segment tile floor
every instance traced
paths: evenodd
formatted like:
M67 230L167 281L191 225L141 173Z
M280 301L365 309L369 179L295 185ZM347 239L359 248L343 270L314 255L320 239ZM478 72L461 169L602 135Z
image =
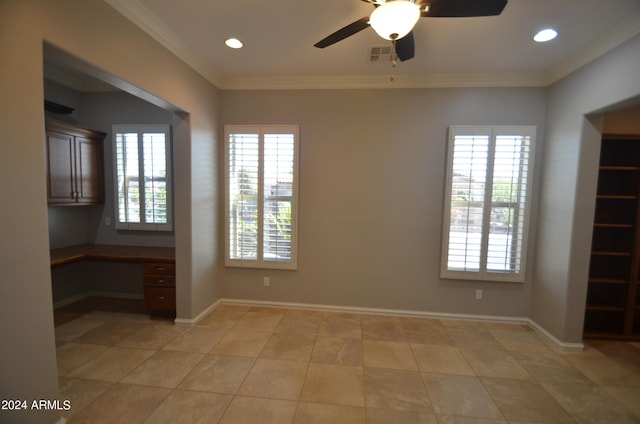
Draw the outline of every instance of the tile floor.
M561 352L527 327L515 325L234 306L222 306L193 327L174 326L170 320L149 319L138 301L89 298L55 310L58 363L61 398L71 400L72 408L64 413L68 423L143 423L300 424L304 423L355 424L423 423L434 424L640 423L640 343L590 341L584 352Z

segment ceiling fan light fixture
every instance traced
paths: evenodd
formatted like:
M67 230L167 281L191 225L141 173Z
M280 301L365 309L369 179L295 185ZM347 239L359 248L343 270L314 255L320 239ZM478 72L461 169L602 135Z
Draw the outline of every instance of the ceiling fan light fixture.
M388 40L397 40L407 35L413 28L420 17L420 7L411 1L407 0L389 0L376 8L371 15L369 19L369 23L379 36Z

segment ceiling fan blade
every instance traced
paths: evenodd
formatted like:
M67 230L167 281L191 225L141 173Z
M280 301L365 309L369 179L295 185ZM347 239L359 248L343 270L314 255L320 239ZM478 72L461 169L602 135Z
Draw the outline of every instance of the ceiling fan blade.
M507 0L423 0L418 3L429 3L429 8L426 12L422 12L421 16L426 17L467 17L490 16L500 15L507 4Z
M364 17L342 28L328 36L323 39L315 44L313 46L320 48L324 48L344 39L361 31L369 27L369 17Z
M415 48L414 45L414 39L413 32L409 32L406 36L402 38L395 41L395 51L397 56L400 61L405 61L414 57Z

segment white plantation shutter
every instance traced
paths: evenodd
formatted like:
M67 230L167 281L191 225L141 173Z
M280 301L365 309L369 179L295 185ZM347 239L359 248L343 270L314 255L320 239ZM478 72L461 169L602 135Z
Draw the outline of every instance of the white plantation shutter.
M451 127L449 136L445 204L445 220L443 228L443 261L441 269L441 277L448 278L506 281L523 281L526 250L533 153L534 127Z
M170 139L169 126L165 125L139 126L129 125L114 125L112 129L115 147L115 185L116 221L115 225L117 229L160 231L168 231L172 230L171 213L171 196Z
M259 134L233 134L229 137L228 148L229 170L229 186L228 221L229 258L236 260L258 260L258 204L260 160Z
M297 190L298 128L294 126L225 126L227 187L226 194L226 266L291 269L296 269L297 221Z

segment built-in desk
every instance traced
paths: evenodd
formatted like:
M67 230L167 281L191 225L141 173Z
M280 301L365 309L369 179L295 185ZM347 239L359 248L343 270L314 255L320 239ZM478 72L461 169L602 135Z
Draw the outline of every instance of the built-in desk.
M91 260L125 262L142 264L144 283L144 299L145 307L149 313L175 314L175 248L86 244L50 250L52 267L87 260Z

